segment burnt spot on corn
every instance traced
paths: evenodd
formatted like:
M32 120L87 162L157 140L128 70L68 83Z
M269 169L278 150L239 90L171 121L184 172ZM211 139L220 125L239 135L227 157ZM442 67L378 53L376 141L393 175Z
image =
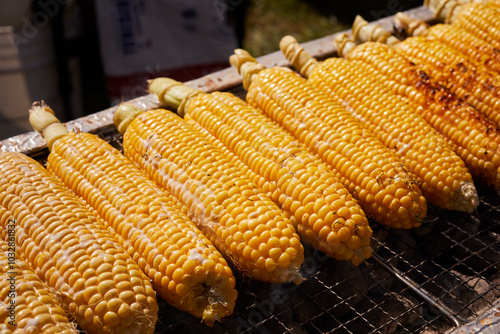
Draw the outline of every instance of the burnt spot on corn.
M499 179L500 169L500 134L495 122L487 118L483 113L487 109L484 103L475 104L477 109L470 105L481 101L474 95L475 91L492 92L479 84L477 87L475 82L487 71L472 71L469 63L465 63L463 59L453 62L453 51L445 52L441 54L449 57L450 71L442 73L433 65L441 59L435 43L431 43L422 38L410 38L392 48L378 44L361 44L351 51L347 58L361 61L374 69L380 82L387 84L387 79L392 80L389 86L397 94L407 98L415 105L419 107L418 111L437 131L443 135L455 151L459 153L471 173L479 180L496 188L500 187ZM483 159L478 156L479 151L474 145L484 146L485 141L490 149ZM490 95L492 101L499 101L494 96ZM461 72L466 68L470 68L465 74ZM387 67L395 70L386 71ZM490 86L495 82L489 81Z

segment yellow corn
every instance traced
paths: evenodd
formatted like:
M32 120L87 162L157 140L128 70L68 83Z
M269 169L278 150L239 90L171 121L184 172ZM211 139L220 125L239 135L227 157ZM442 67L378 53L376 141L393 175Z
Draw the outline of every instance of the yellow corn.
M493 8L498 9L500 6L500 0L475 0L475 2L484 3Z
M404 13L400 12L395 15L395 25L400 28L408 32L409 36L423 36L429 39L434 39L462 53L479 64L480 64L500 74L500 50L473 34L457 26L449 24L437 24L429 27L422 21L415 20Z
M400 156L406 168L418 177L422 193L430 203L443 208L471 212L477 207L479 200L471 176L460 157L454 152L443 137L438 133L404 100L376 80L367 66L359 61L354 60L350 61L334 57L309 67L309 73L305 74L309 82L337 101L341 102L346 109L373 133L390 149ZM285 36L280 43L280 47L285 55L297 69L302 70L302 64L307 63L307 58L311 58L292 36ZM301 53L301 59L297 57Z
M10 220L15 220L17 249L22 257L36 272L45 283L57 293L63 307L75 318L77 323L88 333L153 333L157 318L158 307L154 291L150 283L137 264L126 251L89 210L82 200L78 198L57 179L51 176L39 163L21 153L3 152L0 155L0 209L4 211L0 217L0 225L5 228Z
M483 4L475 3L471 3L463 6L463 7L457 15L455 20L451 21L453 25L461 28L473 34L489 43L496 48L500 48L500 23L498 9Z
M363 259L371 256L372 250L370 244L371 231L364 213L345 187L337 179L328 167L307 150L297 143L295 139L254 108L232 94L218 92L193 94L195 90L169 78L157 78L150 83L150 92L159 94L160 101L166 101L168 106L179 110L179 114L183 114L187 123L208 133L209 138L214 137L223 144L225 149L237 156L243 163L261 177L258 185L265 192L273 191L272 199L286 212L293 216L297 223L296 228L301 239L331 256L341 260L349 260L357 266ZM173 98L182 95L188 97L183 99Z
M472 175L483 183L496 189L500 189L500 132L495 125L476 110L430 78L421 70L393 49L386 45L374 42L367 42L350 48L344 52L341 44L340 51L347 59L361 61L365 66L359 65L363 70L371 74L395 93L410 100L416 110L425 120L447 139L449 144L465 163Z
M51 136L46 137L51 144L51 152L48 157L47 168L79 196L95 209L110 229L119 236L121 242L150 279L154 288L162 298L179 309L188 312L204 320L211 327L215 321L232 313L237 295L234 276L226 261L210 242L187 216L180 204L174 197L166 193L150 180L131 162L117 150L103 140L94 135L86 133L68 133L53 140ZM62 127L62 134L66 128L56 120L48 105L34 105L30 111L30 118L35 129L42 132L50 122L53 127Z
M221 252L242 272L256 279L268 282L302 282L302 277L298 271L304 259L304 249L292 224L278 206L268 197L218 150L210 142L178 116L161 109L153 110L135 116L137 111L129 106L117 110L115 114L115 123L124 135L123 142L125 155L137 164L155 181L186 205L193 220ZM132 122L127 121L134 118Z
M500 0L454 0L461 4L464 4L472 2L477 3L485 4L491 7L495 8L500 6ZM426 0L427 2L430 0Z
M500 8L500 0L484 0L486 1L485 3L492 7L498 8L499 6Z
M264 193L268 197L274 201L279 198L280 192L278 188L274 182L270 182L266 180L263 176L257 174L245 164L218 139L209 132L204 128L197 123L192 120L189 115L185 115L184 120L204 137L209 140L214 147L221 151L223 155L225 155L229 161L237 167L243 174L257 185Z
M432 11L437 19L446 23L450 23L454 26L459 27L480 38L489 43L496 48L500 48L500 23L498 7L483 3L459 1L455 0L428 0L424 3Z
M429 40L424 37L421 36L417 37L410 37L399 43L391 45L406 58L417 65L439 84L447 87L450 91L466 101L492 121L498 126L500 126L500 78L497 73L476 62L458 51L436 40ZM358 27L355 31L369 30L372 25L365 21L357 23L364 27ZM370 41L364 38L365 33L356 38L363 42Z
M398 228L410 228L420 225L420 219L426 215L426 202L417 186L414 175L406 171L397 155L389 150L345 110L328 96L323 94L312 85L292 71L280 67L265 69L244 50L236 50L234 55L230 58L231 63L243 76L244 87L248 89L247 98L248 102L281 125L309 149L332 167L337 176L359 202L367 216L382 224Z
M409 60L416 64L438 83L448 88L453 93L462 98L491 120L500 127L500 82L498 74L489 70L485 67L477 64L453 49L436 41L427 40L422 37L411 37L393 47L402 54Z
M0 242L0 303L2 312L0 312L0 332L6 334L16 333L77 334L76 324L71 323L62 307L48 287L25 261L19 257L16 251L15 230L15 221L11 220L6 227L7 231L0 227L4 236ZM0 216L12 217L11 213L0 206Z

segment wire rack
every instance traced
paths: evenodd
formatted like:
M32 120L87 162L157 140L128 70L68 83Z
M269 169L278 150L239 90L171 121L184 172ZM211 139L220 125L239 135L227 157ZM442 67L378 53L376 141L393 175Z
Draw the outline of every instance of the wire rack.
M470 215L433 209L421 228L409 231L400 231L375 227L373 242L375 256L359 267L329 259L323 254L306 246L306 259L301 271L307 280L300 285L273 285L250 281L238 277L239 296L234 314L228 319L212 328L208 328L192 317L178 311L162 302L160 320L156 333L176 333L180 330L189 333L380 333L444 333L475 319L485 310L492 307L500 295L500 223L499 199L497 194L481 188L481 203L476 213Z
M429 334L446 333L476 319L485 311L493 307L500 298L500 197L496 191L478 186L480 205L472 215L430 207L425 221L420 228L409 230L397 230L373 225L374 233L372 243L374 256L358 267L328 258L324 254L305 245L305 259L301 272L306 279L301 285L288 284L284 285L262 283L236 275L239 295L234 313L226 320L210 328L189 314L179 311L159 298L160 312L156 333L218 333L291 333L296 334L311 333L422 333ZM113 130L96 133L121 151L121 136ZM239 87L231 89L234 94L244 97ZM37 158L43 163L47 152L41 152Z

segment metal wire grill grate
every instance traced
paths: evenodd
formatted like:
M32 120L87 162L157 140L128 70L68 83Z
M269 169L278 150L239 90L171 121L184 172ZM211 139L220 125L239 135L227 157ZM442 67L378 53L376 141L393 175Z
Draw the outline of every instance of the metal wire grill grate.
M160 312L156 333L245 333L309 333L381 333L415 333L430 334L445 333L468 321L473 320L485 310L491 308L500 297L500 198L494 190L478 188L482 202L474 214L468 214L431 208L423 226L414 230L393 230L375 226L372 244L376 255L358 267L331 259L306 245L306 259L300 272L308 279L300 285L270 285L236 276L239 295L234 315L210 328L185 312L180 312L160 299ZM121 151L121 136L112 129L104 129L97 134ZM42 150L34 157L44 164L47 152ZM431 302L422 298L421 293L429 295ZM444 314L442 309L450 311L451 317ZM404 283L404 279L408 279L413 288ZM384 266L396 272L391 274ZM396 276L403 275L403 281Z
M157 329L157 333L174 333L182 329L190 333L349 333L417 333L425 330L429 333L441 333L453 326L445 317L422 301L413 292L378 265L371 263L355 268L348 264L325 258L322 254L307 247L307 259L302 270L307 279L301 286L290 285L282 286L265 284L253 281L244 281L240 276L238 288L239 296L235 313L227 320L209 329L188 315L177 311L171 307L162 303L160 318L162 322Z
M434 221L415 231L391 231L385 234L377 233L375 240L376 244L375 248L377 253L387 262L391 263L409 278L442 302L454 313L460 322L465 322L471 320L485 308L491 308L500 295L500 224L500 215L498 194L492 190L480 188L481 203L476 212L470 215L461 213L435 209L431 210L429 217Z
M458 326L438 308L423 299L403 282L387 271L375 261L369 261L357 268L328 258L321 253L306 246L306 259L302 271L307 280L299 286L290 285L280 286L245 280L239 276L239 297L235 313L227 320L213 328L208 329L189 316L162 304L161 324L157 328L157 333L173 333L182 328L190 333L388 333L444 333ZM498 194L486 189L480 189L483 194L478 211L471 215L432 209L427 222L420 229L405 231L376 228L374 242L376 253L384 262L409 279L419 289L449 309L460 323L474 319L486 309L492 307L500 295L500 255Z

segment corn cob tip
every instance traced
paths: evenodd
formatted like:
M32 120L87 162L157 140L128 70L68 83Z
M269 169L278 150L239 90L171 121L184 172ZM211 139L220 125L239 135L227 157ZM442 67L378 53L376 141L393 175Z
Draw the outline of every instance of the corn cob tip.
M54 111L43 101L34 101L29 111L29 121L34 130L40 133L43 137L47 143L49 150L51 150L53 143L58 139L68 134L68 130L66 128L54 114Z
M257 75L261 70L266 69L264 65L258 63L256 59L249 54L246 50L240 49L235 49L234 54L230 56L229 60L232 67L236 68L240 74L243 80L243 86L246 91L251 84L253 80L254 75Z
M400 42L398 38L397 38L380 26L375 24L371 24L363 18L361 16L357 15L353 23L352 30L352 35L354 40L358 43L362 43L372 41L383 43L388 45L392 45L396 44Z
M337 52L339 56L344 57L353 49L356 45L353 39L346 33L340 33L342 34L337 34L334 39L334 43L337 47Z
M128 126L137 116L144 111L140 109L134 105L130 103L121 103L117 108L114 114L113 119L115 125L120 134L124 134Z
M288 35L283 37L280 41L279 45L280 49L289 62L305 77L308 78L310 75L314 67L317 65L318 61L309 55L293 36Z
M199 295L204 297L205 301L208 301L208 304L204 306L201 316L202 321L209 327L213 327L216 322L221 322L223 317L231 315L234 307L234 299L232 302L225 299L216 287L205 286L204 291Z
M297 285L298 285L305 281L305 278L299 273L301 272L294 272L290 275L290 279L289 281Z
M179 116L184 117L187 105L190 99L196 95L204 93L203 91L184 85L183 83L169 78L162 77L154 79L149 82L149 92L158 96L160 103L165 106L176 109Z
M415 19L406 14L407 13L399 12L394 16L394 23L396 28L405 31L408 35L413 36L426 36L428 33L429 26L424 22L420 20Z
M476 209L479 204L479 198L475 187L472 181L467 182L463 182L460 186L458 198L456 200L456 206L455 210L471 213Z

